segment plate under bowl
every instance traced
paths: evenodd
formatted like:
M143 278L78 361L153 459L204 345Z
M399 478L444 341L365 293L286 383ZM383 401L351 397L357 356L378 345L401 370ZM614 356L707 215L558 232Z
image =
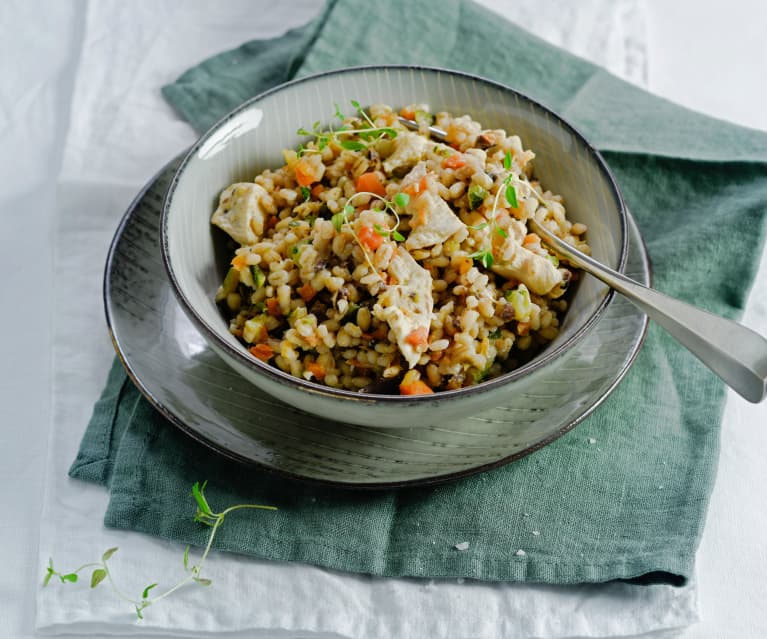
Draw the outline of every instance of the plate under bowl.
M351 487L389 487L446 481L505 464L533 451L568 431L598 406L626 374L642 344L647 326L646 317L621 297L616 298L594 329L573 349L572 356L546 373L540 389L511 396L502 404L471 417L444 421L440 426L391 430L368 428L318 418L276 400L234 372L211 349L177 303L163 269L158 243L161 203L177 164L171 164L147 185L128 209L115 234L105 266L104 295L107 321L118 356L142 393L165 417L195 439L237 462L251 463L294 478ZM647 254L635 225L630 221L627 274L642 283L649 284L650 272Z

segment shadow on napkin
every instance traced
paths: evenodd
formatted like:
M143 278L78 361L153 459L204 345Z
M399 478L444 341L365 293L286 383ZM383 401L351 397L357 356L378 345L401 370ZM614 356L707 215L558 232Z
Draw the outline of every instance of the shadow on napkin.
M264 503L280 507L276 513L240 513L228 519L216 538L216 548L277 560L300 561L340 570L390 576L441 577L446 576L568 584L621 579L682 585L690 575L715 473L724 389L722 383L654 325L630 373L605 403L581 425L552 444L512 464L446 485L370 492L326 488L285 479L219 457L166 422L136 390L116 360L69 474L108 487L111 496L104 524L158 535L184 543L203 544L209 531L193 521L196 506L188 493L193 482L209 480L208 496L214 510L238 503ZM369 63L412 63L459 68L514 86L568 117L602 150L641 229L653 261L656 288L731 318L743 309L764 240L767 205L767 136L687 111L632 87L590 64L549 45L467 1L440 4L441 31L434 31L430 7L421 1L407 3L407 21L400 2L376 5L375 20L346 0L330 3L319 19L274 41L249 43L208 60L163 89L167 100L200 131L245 99L289 78L331 68ZM469 540L469 550L457 552L455 544Z

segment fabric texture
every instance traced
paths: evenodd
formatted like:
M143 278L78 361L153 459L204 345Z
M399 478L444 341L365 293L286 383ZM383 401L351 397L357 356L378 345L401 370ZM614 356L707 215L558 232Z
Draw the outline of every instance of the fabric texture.
M218 532L215 547L270 559L306 562L339 570L389 576L456 577L568 584L626 579L682 585L690 577L716 467L724 384L654 324L631 372L601 407L573 431L539 451L505 467L442 486L370 492L330 489L288 480L217 457L170 425L143 399L116 362L87 429L70 475L109 486L111 497L104 524L200 545L209 531L193 521L195 502L184 498L194 481L209 480L208 496L214 510L240 502L278 505L278 512L237 513ZM337 0L314 22L271 42L253 42L202 63L163 89L166 99L200 132L245 99L290 78L333 68L362 64L403 63L450 67L479 74L521 90L569 119L602 151L643 234L653 265L655 288L719 314L736 318L742 311L764 241L767 221L767 136L696 114L634 88L592 65L551 46L469 2L441 3L438 30L429 6L423 1L377 5L374 15L349 0ZM469 551L456 552L455 543L470 541Z

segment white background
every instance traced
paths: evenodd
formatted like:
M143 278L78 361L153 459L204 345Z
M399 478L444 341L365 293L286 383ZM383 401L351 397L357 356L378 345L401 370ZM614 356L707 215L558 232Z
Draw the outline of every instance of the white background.
M42 572L38 557L38 538L51 423L52 337L50 303L56 283L52 257L57 209L56 186L70 118L70 104L84 32L85 2L5 0L0 6L0 246L0 300L0 449L3 453L0 471L0 497L4 515L0 523L2 565L0 580L0 634L13 638L34 636L35 599ZM767 477L763 460L767 447L767 412L764 406L753 407L730 392L724 418L720 467L697 563L701 621L682 633L683 638L767 636L767 551L765 546ZM697 110L767 131L767 47L762 40L767 32L767 8L757 0L732 0L727 3L645 0L647 59L644 81L650 90ZM764 329L765 289L756 287L744 323ZM231 47L255 35L237 30L233 26ZM130 8L110 28L130 29ZM514 2L498 2L496 8L513 19ZM564 42L577 53L589 55L587 43ZM185 58L178 71L200 60ZM107 27L98 37L115 37ZM763 265L760 284L767 284ZM145 167L147 176L159 167ZM122 88L129 96L130 82ZM92 265L100 273L103 264Z

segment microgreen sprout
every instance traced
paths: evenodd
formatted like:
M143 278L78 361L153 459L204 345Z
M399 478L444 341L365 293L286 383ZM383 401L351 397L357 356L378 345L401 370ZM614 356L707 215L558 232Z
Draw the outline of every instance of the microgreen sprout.
M502 162L503 167L508 173L497 190L490 215L490 220L477 225L468 227L474 230L480 230L491 226L491 239L494 234L504 239L508 238L508 232L501 227L497 226L497 217L496 213L498 206L501 193L503 192L508 205L516 209L519 205L516 194L516 189L512 183L515 179L519 180L512 171L512 156L508 149L504 155ZM493 266L495 261L491 247L484 247L468 256L479 262L484 268L489 269Z
M189 573L172 587L153 597L149 595L159 585L156 581L144 587L137 598L127 594L119 588L110 569L108 562L118 549L117 547L107 549L102 555L99 561L84 564L70 573L61 573L54 568L53 561L49 559L42 585L46 587L55 576L63 583L76 583L81 572L91 569L90 587L94 588L103 582L108 583L118 598L133 606L138 619L144 619L143 612L146 608L159 602L189 583L195 583L202 586L208 586L212 583L210 579L201 576L202 568L211 549L217 531L224 521L227 515L237 510L248 509L277 510L277 507L254 504L239 504L231 506L220 512L213 512L204 493L207 482L200 485L196 481L192 488L192 495L197 505L197 511L194 517L194 521L207 525L210 529L207 541L199 561L195 564L190 564L189 545L185 548L182 560L184 573Z
M374 265L367 249L351 227L351 219L355 212L355 207L351 204L355 198L366 195L379 201L383 205L383 209L378 210L388 211L395 217L396 223L392 229L385 229L379 224L372 225L375 233L383 237L392 239L396 242L405 242L405 237L397 230L401 222L398 210L406 207L411 197L403 192L398 193L391 201L375 193L365 191L361 191L352 195L347 201L341 212L332 215L331 221L336 231L340 233L344 225L348 225L372 272L377 274L381 282L385 285L387 284Z
M350 128L344 124L347 120L336 103L334 116L342 122L341 126L335 129L331 126L326 130L322 128L320 121L314 122L310 131L303 127L298 129L297 134L304 136L314 137L316 144L316 149L310 149L300 144L298 152L299 157L306 153L323 151L332 141L344 149L354 151L365 151L373 143L385 137L392 139L397 136L397 130L391 127L378 127L362 107L358 101L352 99L351 104L356 110L359 117L362 121L362 125L358 128ZM345 139L347 136L355 136L360 139Z

